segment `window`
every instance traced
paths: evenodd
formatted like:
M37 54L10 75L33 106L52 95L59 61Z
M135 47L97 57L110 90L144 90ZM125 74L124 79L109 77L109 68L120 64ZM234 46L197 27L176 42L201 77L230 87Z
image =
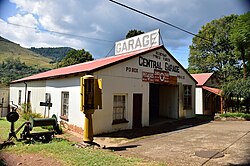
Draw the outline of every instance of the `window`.
M23 91L19 90L18 97L18 105L21 105L21 96L22 92Z
M125 115L126 111L126 96L124 95L114 95L113 102L113 124L128 122L126 119Z
M62 92L62 101L61 114L61 118L65 120L68 120L68 116L69 102L69 92Z
M45 93L45 102L47 103L51 103L51 94L49 93Z
M190 85L184 85L184 109L191 109L192 107L192 86Z
M51 94L49 93L45 93L45 103L49 104L48 105L48 109L49 111L51 106L52 108L51 98Z
M28 105L31 101L31 91L28 91L27 103Z

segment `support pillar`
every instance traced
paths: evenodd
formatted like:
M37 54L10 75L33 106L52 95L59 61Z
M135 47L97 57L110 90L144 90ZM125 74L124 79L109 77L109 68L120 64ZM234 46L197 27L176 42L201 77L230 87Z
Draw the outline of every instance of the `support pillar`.
M219 113L223 114L223 98L224 97L220 96L220 102L221 112Z
M83 141L86 142L93 142L93 130L92 115L94 113L90 112L86 111L85 113L84 111L85 116L84 129L84 134Z

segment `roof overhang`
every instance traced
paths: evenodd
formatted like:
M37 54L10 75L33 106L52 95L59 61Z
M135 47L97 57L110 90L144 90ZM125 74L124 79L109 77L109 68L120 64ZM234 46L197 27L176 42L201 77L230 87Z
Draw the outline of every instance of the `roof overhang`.
M206 86L202 86L202 89L206 90L217 95L222 96L222 90L217 88L214 88Z

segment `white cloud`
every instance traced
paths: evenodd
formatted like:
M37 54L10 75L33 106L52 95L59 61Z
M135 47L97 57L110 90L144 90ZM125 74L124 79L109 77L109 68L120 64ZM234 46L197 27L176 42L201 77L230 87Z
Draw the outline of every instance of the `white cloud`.
M22 15L18 14L15 16L9 17L8 20L9 23L17 24L26 26L35 28L38 24L38 22L32 14L28 14Z

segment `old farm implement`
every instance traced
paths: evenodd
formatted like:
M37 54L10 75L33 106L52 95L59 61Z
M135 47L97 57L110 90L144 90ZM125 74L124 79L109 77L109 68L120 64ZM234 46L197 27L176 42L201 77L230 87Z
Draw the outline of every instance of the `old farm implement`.
M54 136L54 134L59 133L60 133L59 125L58 125L56 116L54 115L53 114L52 118L36 118L30 117L29 121L24 122L22 125L15 130L15 122L19 119L19 115L16 110L18 107L17 105L13 104L12 105L12 111L7 114L7 120L11 123L11 127L8 139L9 142L12 138L14 138L18 140L33 140L50 141ZM40 132L32 132L33 128L36 127L41 127L43 126L51 126L51 130ZM24 128L21 134L20 135L20 139L17 138L17 133L23 128Z

